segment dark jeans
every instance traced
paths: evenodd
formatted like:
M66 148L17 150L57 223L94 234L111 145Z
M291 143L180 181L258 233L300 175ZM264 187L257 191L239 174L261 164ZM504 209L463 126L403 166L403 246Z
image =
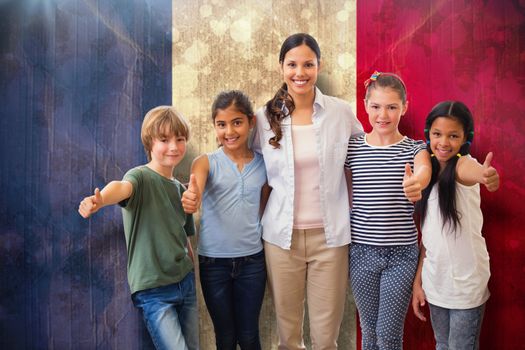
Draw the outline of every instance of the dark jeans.
M238 343L242 350L261 349L259 334L259 316L264 294L266 282L266 273L264 252L262 251L256 254L244 257L232 258L216 258L199 256L200 278L203 293L207 308L212 320L215 332L217 349L234 350Z

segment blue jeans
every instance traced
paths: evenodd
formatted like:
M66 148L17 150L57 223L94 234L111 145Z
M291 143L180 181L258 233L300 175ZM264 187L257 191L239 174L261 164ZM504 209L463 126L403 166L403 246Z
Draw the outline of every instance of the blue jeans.
M436 341L436 350L475 350L479 349L479 339L483 317L485 305L469 309L447 309L429 303L430 313L432 325Z
M261 349L259 334L259 316L264 296L266 281L266 272L264 252L262 251L256 254L244 257L232 258L218 258L199 256L200 278L204 299L214 326L217 349L234 350L238 343L242 350Z
M362 333L362 350L402 350L403 330L404 322L412 292L412 285L418 262L418 249L417 244L396 246L375 246L363 244L351 244L350 249L350 282L359 314Z
M195 350L199 349L198 308L197 307L194 272L192 271L185 276L180 282L168 285L136 292L132 295L132 299L135 306L142 310L144 320L156 349L161 350L166 349Z

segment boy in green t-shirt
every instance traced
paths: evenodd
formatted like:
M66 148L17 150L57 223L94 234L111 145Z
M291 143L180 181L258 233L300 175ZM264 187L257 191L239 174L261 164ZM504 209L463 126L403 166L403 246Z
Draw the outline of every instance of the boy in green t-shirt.
M119 203L122 207L123 219L128 257L128 279L134 305L142 310L143 316L152 339L157 349L187 349L191 350L199 348L198 316L193 268L193 254L188 236L196 234L192 215L184 213L181 202L181 196L185 189L182 184L173 177L173 171L183 158L186 151L186 143L189 137L189 127L183 117L171 106L160 106L148 111L142 124L141 137L149 163L129 170L121 181L112 181L101 190L95 189L94 195L84 198L79 207L79 212L85 219L105 206Z

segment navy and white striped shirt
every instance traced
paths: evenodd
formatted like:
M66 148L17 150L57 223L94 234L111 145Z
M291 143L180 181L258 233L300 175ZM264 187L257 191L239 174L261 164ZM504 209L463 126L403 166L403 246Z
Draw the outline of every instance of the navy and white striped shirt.
M402 140L395 144L387 146L371 146L366 141L366 135L362 135L349 140L345 165L352 173L352 187L353 199L351 211L351 234L352 242L380 246L407 245L417 243L417 230L413 220L414 205L405 197L402 184L405 170L405 163L409 163L413 169L415 154L427 148L423 141L415 141L405 136Z

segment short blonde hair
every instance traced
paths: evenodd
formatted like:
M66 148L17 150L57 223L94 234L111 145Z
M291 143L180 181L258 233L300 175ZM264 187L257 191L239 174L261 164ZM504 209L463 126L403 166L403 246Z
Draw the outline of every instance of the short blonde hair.
M163 136L169 136L173 135L177 136L182 136L189 140L190 134L190 130L187 122L183 116L172 106L157 106L147 112L144 118L141 130L141 138L148 161L151 161L151 152L154 139ZM164 135L166 128L169 130L169 135Z

